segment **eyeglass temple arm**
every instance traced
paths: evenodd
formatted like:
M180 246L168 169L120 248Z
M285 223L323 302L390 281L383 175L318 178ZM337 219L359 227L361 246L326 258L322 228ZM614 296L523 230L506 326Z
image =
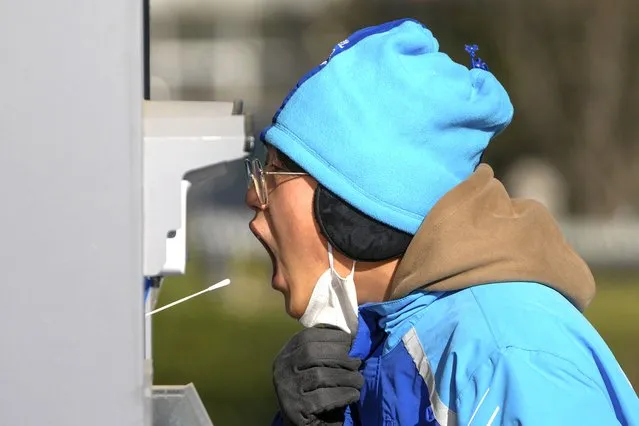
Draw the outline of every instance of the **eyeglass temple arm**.
M304 175L308 175L308 173L302 172L283 172L263 171L262 173L265 175L300 175L298 176Z

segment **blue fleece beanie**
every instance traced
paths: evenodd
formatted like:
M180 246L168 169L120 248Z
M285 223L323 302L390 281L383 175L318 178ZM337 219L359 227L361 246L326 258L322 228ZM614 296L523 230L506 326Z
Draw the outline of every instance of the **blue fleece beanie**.
M321 184L353 206L373 218L400 230L414 234L427 214L441 197L472 174L491 138L509 124L513 115L513 108L506 90L489 71L457 64L439 50L439 44L430 31L417 21L406 19L360 30L337 45L327 60L300 80L273 119L273 124L262 132L262 140L280 150L303 168Z

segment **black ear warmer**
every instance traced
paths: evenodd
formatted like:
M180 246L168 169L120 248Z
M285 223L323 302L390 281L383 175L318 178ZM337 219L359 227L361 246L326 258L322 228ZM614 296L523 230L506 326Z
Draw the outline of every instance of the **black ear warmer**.
M350 258L357 261L378 261L387 260L402 255L406 250L413 236L407 233L390 227L369 217L342 200L323 186L318 184L314 194L314 216L319 225L322 232L332 246Z

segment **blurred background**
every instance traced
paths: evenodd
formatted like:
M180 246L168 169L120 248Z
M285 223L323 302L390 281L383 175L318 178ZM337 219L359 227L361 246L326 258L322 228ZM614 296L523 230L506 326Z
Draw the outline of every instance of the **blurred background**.
M152 99L223 101L242 99L253 118L256 134L269 123L272 115L299 78L326 58L335 44L357 29L398 18L413 17L425 23L438 37L442 50L461 63L469 62L463 44L477 43L481 56L510 92L516 112L512 126L492 142L485 157L513 195L539 199L556 215L569 241L592 267L598 281L598 295L586 314L611 347L635 388L639 390L639 115L639 3L635 0L483 0L470 1L432 0L304 0L151 0L151 47ZM168 279L162 289L158 307L230 276L232 285L156 315L154 336L155 380L157 384L195 383L215 425L268 425L276 409L271 382L271 363L278 350L299 326L284 315L282 297L270 288L271 265L267 255L247 229L250 213L243 205L245 186L242 163L227 164L225 176L193 187L189 201L189 236L190 258L187 276Z

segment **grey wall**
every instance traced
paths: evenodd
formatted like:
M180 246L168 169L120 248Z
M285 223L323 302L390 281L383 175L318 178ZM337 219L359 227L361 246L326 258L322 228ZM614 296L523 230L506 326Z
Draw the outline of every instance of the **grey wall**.
M143 327L141 283L141 96L141 2L128 0L28 0L0 2L0 223L2 227L0 251L0 424L19 426L136 426L144 424Z

